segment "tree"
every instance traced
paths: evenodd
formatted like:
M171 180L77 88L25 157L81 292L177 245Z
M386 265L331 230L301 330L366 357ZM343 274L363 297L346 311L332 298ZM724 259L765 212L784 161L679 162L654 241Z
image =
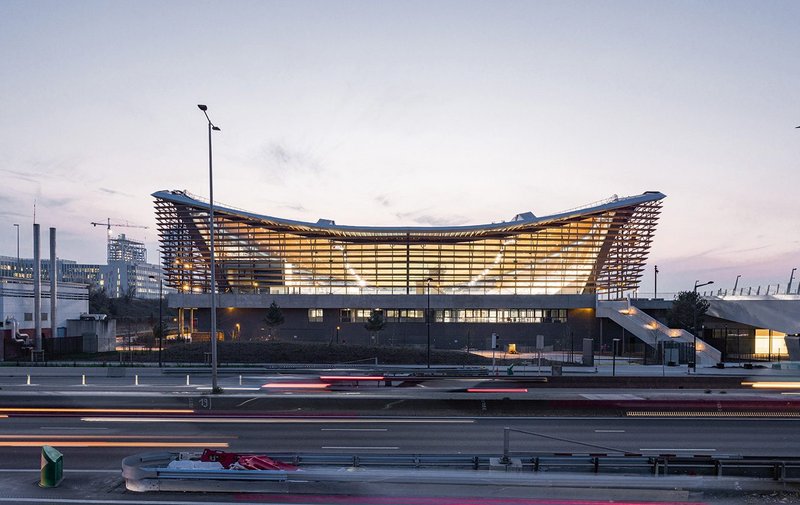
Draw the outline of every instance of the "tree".
M111 301L104 289L93 283L89 288L89 312L95 314L103 314L112 315L111 305Z
M677 296L667 314L667 323L670 328L679 328L689 331L693 331L702 326L707 311L709 307L709 302L695 291L681 291Z
M284 317L282 311L275 301L273 300L267 311L264 321L270 331L270 337L275 329L284 323Z
M379 340L379 334L381 330L383 330L386 325L386 322L383 315L383 312L379 310L373 310L371 313L364 326L373 336L378 344Z

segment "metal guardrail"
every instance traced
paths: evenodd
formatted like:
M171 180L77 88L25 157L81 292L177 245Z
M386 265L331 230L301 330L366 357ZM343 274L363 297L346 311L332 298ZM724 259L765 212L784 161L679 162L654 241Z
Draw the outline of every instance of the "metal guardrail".
M180 453L160 452L135 455L123 460L123 475L130 489L142 490L144 482L173 481L179 480L288 482L293 481L316 482L349 482L363 480L363 475L339 471L343 468L367 468L387 470L460 470L465 472L446 479L436 477L443 484L452 483L452 479L473 479L485 476L481 471L505 471L522 475L526 473L550 471L625 474L648 474L654 476L673 476L684 475L722 477L742 477L780 481L800 481L800 457L752 457L733 455L702 455L680 456L672 454L648 455L627 453L543 453L507 454L507 459L491 455L439 455L307 454L287 453L269 454L271 458L298 466L303 471L263 470L241 470L171 469L166 467L169 462L180 458ZM424 472L413 478L426 481Z

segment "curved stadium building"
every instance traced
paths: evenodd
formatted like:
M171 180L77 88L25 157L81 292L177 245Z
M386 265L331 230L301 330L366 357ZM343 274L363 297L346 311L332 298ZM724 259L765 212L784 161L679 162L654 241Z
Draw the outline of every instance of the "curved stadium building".
M493 332L509 336L523 346L538 334L552 338L591 336L598 331L595 311L597 297L619 298L637 289L653 238L664 194L648 192L636 196L618 197L550 216L537 216L527 211L508 221L483 225L440 227L389 227L343 226L327 219L310 223L257 214L214 204L216 276L220 311L220 329L229 339L266 337L263 320L266 308L274 301L282 308L287 322L281 327L281 338L328 341L334 333L349 342L366 343L371 338L363 323L375 309L382 312L387 325L382 338L402 346L422 343L429 323L438 348L465 347L488 338ZM210 280L209 203L182 191L161 191L153 193L167 285L178 291L168 300L173 308L197 310L197 329L194 315L188 318L191 330L207 328Z

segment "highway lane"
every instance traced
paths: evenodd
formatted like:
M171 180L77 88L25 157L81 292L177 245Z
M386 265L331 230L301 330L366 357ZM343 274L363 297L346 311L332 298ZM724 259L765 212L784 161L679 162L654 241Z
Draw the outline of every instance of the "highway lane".
M151 414L139 414L123 417L100 416L56 416L44 415L0 418L0 468L36 468L41 445L52 445L65 454L65 469L117 469L122 458L133 453L161 450L198 451L205 447L236 451L255 451L269 454L298 452L311 453L370 453L501 454L503 446L503 427L508 427L538 433L541 437L511 433L511 450L523 452L549 452L600 453L614 450L652 454L726 454L772 456L800 456L799 421L774 419L653 419L631 418L432 418L408 417L386 418L331 418L327 417L261 418L167 417Z

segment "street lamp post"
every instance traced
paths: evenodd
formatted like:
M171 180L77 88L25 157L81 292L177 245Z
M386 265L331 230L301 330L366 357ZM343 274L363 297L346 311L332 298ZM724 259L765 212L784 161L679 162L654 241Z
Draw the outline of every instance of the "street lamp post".
M700 287L712 284L715 282L713 281L708 281L704 283L699 283L699 280L696 280L694 285L693 292L694 295L693 300L693 327L692 325L694 339L693 340L693 360L692 365L696 373L697 351L697 288Z
M163 335L164 330L163 319L163 279L160 273L158 277L159 285L159 320L158 347L158 365L160 369L163 366L162 361ZM149 279L156 280L155 276L151 275Z
M735 283L733 289L733 293L732 293L735 297L737 286L738 288L738 282L741 276L741 274L740 274L736 276Z
M433 279L431 278L426 278L427 288L427 302L426 319L427 341L426 351L427 361L427 368L430 368L431 362L431 350L430 327L430 284Z
M613 338L612 341L612 376L615 376L615 366L617 351L618 344L621 340L618 338Z
M790 294L791 288L791 287L793 280L794 274L797 269L798 268L793 268L790 275L789 283L787 285L786 295Z
M19 272L20 266L20 254L19 241L20 225L15 223L13 226L16 227L17 251L17 261L16 268Z
M339 336L340 326L336 326L336 340L337 346L339 343Z
M654 265L654 299L657 299L657 282L659 270L657 265Z
M213 191L213 168L212 145L212 131L221 131L221 129L212 123L207 113L207 106L202 104L198 104L198 108L203 112L207 120L208 126L209 180L209 224L210 246L210 282L211 312L210 316L211 330L210 334L211 346L212 388L212 393L219 393L217 367L218 367L217 350L217 330L216 307L215 252L214 210Z

